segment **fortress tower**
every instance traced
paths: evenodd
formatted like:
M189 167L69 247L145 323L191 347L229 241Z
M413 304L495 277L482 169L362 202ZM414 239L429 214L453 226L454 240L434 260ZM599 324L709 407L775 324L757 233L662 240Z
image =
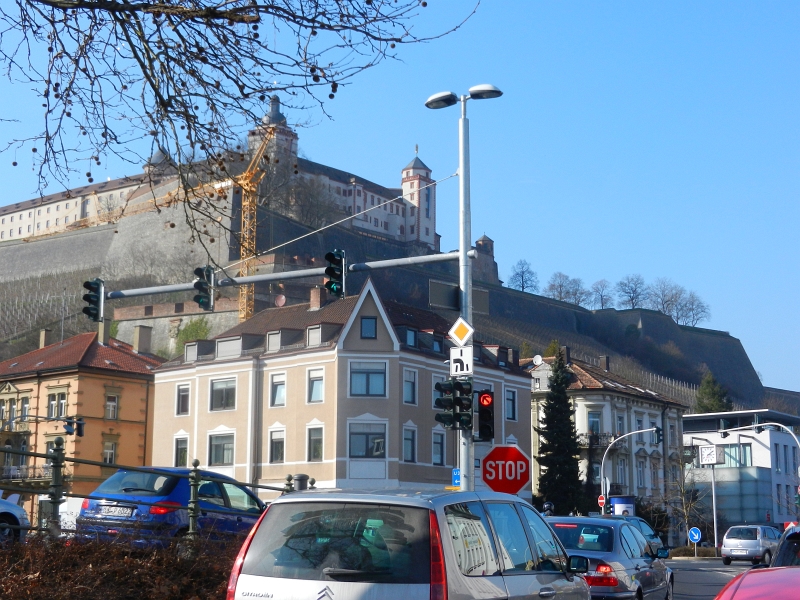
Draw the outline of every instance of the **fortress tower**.
M416 155L413 160L403 169L401 182L403 198L412 204L407 239L412 239L426 243L436 248L436 190L431 177L431 170Z

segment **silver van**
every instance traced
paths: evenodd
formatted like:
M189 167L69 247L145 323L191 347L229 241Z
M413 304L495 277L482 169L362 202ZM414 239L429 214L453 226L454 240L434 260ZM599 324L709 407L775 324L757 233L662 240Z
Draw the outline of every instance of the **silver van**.
M588 560L581 556L568 556L557 537L534 507L515 496L491 492L442 492L394 490L366 491L311 490L289 494L272 502L243 544L229 579L227 600L262 598L337 600L469 600L516 599L534 597L562 600L590 600L590 589L580 575L588 571Z
M781 534L777 529L768 526L740 525L729 528L723 539L721 553L724 564L729 565L732 560L750 560L754 565L762 562L769 565L777 547Z

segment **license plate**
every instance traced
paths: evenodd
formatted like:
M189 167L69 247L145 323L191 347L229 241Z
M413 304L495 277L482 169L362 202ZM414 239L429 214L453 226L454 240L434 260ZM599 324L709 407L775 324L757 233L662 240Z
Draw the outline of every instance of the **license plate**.
M100 511L102 515L112 516L129 517L132 515L133 509L128 507L112 506L101 506Z
M741 555L747 554L747 551L745 550L732 550L732 554Z

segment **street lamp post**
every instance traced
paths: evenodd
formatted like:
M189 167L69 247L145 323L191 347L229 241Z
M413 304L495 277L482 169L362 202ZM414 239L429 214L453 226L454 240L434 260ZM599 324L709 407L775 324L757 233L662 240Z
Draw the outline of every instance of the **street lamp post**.
M607 455L612 446L617 442L625 438L635 434L643 434L647 432L652 432L656 430L656 427L634 431L615 437L606 449L602 458L600 474L601 478L601 492L607 499L609 490L607 490L605 485L604 466Z
M472 304L471 300L472 284L472 276L468 254L471 247L470 167L469 142L469 124L466 114L466 104L469 99L488 99L500 97L503 93L496 86L486 84L470 87L468 94L459 96L450 91L433 94L425 103L426 107L433 109L445 108L461 102L461 117L459 121L459 165L458 169L459 181L459 288L461 317L472 325ZM459 448L459 465L461 472L461 490L468 491L474 490L474 459L472 431L462 430Z

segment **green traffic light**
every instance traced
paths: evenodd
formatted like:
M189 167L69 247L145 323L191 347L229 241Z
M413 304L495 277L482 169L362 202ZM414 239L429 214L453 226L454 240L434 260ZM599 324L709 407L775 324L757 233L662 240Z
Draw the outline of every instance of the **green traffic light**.
M334 250L325 254L325 259L329 264L325 271L325 275L330 279L325 283L325 287L332 296L339 298L344 298L346 294L345 282L346 272L346 259L344 250Z
M105 292L103 279L97 278L83 283L83 287L89 291L81 298L89 304L81 310L92 320L96 322L102 321L103 317L104 302Z

